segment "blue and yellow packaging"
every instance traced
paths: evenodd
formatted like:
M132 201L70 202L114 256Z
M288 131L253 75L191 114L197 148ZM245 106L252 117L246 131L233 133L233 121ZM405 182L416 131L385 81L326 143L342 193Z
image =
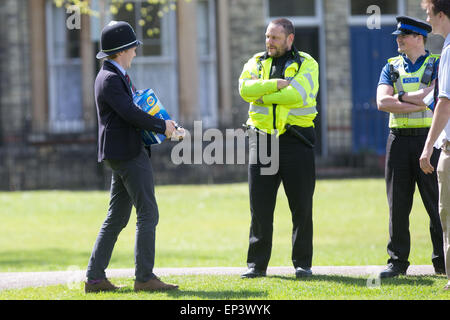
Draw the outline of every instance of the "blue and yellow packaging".
M137 106L146 113L164 120L171 120L171 118L155 93L152 89L146 89L137 91L133 95L133 100L136 106ZM150 131L143 130L142 135L144 143L147 146L154 144L159 144L166 139L165 135Z

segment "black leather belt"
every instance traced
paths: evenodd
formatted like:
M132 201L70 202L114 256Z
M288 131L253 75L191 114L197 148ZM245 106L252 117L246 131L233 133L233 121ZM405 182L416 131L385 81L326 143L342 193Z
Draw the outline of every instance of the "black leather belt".
M392 134L402 136L420 136L427 135L429 130L429 128L391 128L390 130Z

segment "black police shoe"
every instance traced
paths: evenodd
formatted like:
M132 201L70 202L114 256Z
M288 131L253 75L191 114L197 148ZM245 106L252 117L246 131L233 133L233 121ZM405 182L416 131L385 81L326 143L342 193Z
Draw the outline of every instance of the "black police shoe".
M296 276L296 278L303 278L312 276L312 272L311 268L304 268L298 267L294 270L296 270L295 274Z
M266 275L266 271L264 270L259 270L255 268L249 268L245 273L241 275L241 278L250 278L265 277Z
M445 267L436 267L435 265L434 270L436 275L445 275L446 273Z
M405 275L406 273L406 269L404 268L402 268L391 263L387 265L386 269L383 270L379 275L380 278L389 278L396 277L400 275Z

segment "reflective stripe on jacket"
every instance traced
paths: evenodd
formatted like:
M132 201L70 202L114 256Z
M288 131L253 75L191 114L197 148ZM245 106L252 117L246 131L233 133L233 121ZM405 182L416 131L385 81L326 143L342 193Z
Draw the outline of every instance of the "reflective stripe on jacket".
M245 65L239 79L239 91L242 98L246 101L250 103L248 124L273 135L277 129L278 135L282 134L286 131L285 124L297 125L303 127L309 127L314 126L313 121L317 115L316 102L316 98L319 87L319 73L318 64L309 54L299 51L300 62L293 58L288 60L284 72L284 78L290 81L290 85L280 90L277 89L277 79L270 79L270 72L273 58L265 56L264 51L253 56Z
M433 65L435 61L439 58L439 55L430 54L425 60L420 69L412 73L407 73L404 67L405 63L402 56L399 56L388 59L389 62L399 74L398 80L394 83L394 93L397 93L401 91L408 92L413 92L423 88L427 87L431 84L431 80L426 83L422 83L422 77L423 77L428 64L430 64L429 68L434 68ZM431 110L427 108L425 111L406 113L390 113L389 126L391 128L412 128L429 127L431 126L433 114Z

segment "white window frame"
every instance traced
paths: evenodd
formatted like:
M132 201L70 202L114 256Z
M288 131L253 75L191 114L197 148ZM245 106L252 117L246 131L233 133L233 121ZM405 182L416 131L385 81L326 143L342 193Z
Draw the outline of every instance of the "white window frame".
M159 62L164 63L171 62L174 58L176 61L176 42L170 41L170 39L176 39L176 13L172 10L165 14L161 21L161 55L146 56L138 55L134 58L134 61L141 62ZM143 35L140 28L135 27L137 39L143 40ZM105 16L105 22L113 19L113 15L106 9ZM134 3L141 2L146 2L146 0L127 0ZM135 21L138 21L139 14L133 9L135 13ZM112 0L104 0L108 3ZM173 43L173 46L170 44Z
M381 25L395 25L396 23L396 18L394 18L398 15L404 15L406 11L406 7L405 0L397 0L397 14L381 14L380 21ZM365 15L351 15L351 1L352 0L348 1L348 22L349 26L358 26L365 25L367 24L367 20L370 15L369 14Z
M133 60L133 78L136 79L143 78L141 74L145 73L147 68L139 67L153 64L164 65L168 65L172 66L174 70L172 75L169 77L171 97L175 97L174 100L178 101L178 76L177 72L178 61L177 52L176 11L170 10L169 12L164 14L164 16L161 20L160 32L161 36L161 55L145 56L138 54ZM113 15L106 8L104 18L105 23L113 19ZM172 108L170 112L171 117L177 119L179 115L179 108ZM143 36L141 32L142 29L135 27L137 39L142 40ZM134 3L139 2L146 2L146 0L127 0ZM135 17L135 22L139 16L134 7ZM104 0L107 4L111 2L111 0ZM178 103L172 105L178 106ZM145 89L140 87L137 89Z
M177 68L178 61L177 52L177 41L173 39L177 39L176 28L176 12L170 9L170 12L166 13L161 21L161 55L148 56L138 55L134 58L134 64L137 65L158 64L165 65L172 65L174 68L174 74L171 78L171 82L170 86L172 89L172 95L176 96L178 101L178 85L177 78L178 80ZM173 118L177 118L179 113L178 107L174 109L171 109L171 115ZM141 73L145 72L144 68L137 68L134 73L140 78ZM142 34L137 34L137 39L143 39Z
M316 16L270 16L269 7L269 0L264 0L264 8L266 20L266 24L269 24L273 20L279 18L285 18L290 20L294 25L294 27L299 27L320 26L321 24L323 15L322 4L322 0L315 0L315 10ZM294 1L299 1L297 0L291 0Z
M217 61L216 38L216 18L215 14L216 10L216 5L215 0L203 0L208 3L208 13L207 11L209 30L208 42L209 52L206 54L199 55L199 64L204 64L208 70L211 77L208 80L210 87L208 98L208 104L205 106L200 106L200 112L202 108L208 108L207 114L201 116L205 128L217 127L218 123L218 110L217 76ZM199 88L199 98L202 92L205 88Z
M323 0L315 0L315 16L307 16L303 17L297 16L270 16L269 7L269 0L264 0L264 9L266 20L266 26L273 20L279 18L287 18L294 24L294 28L299 27L317 27L319 31L319 57L320 61L319 70L319 81L320 87L319 91L321 102L321 141L322 145L321 156L326 158L328 151L328 144L327 129L328 125L327 114L327 93L326 70L326 38L325 34ZM297 1L299 0L292 0Z
M72 65L79 66L81 71L81 65L82 63L81 58L74 58L68 59L65 57L61 59L54 56L53 43L54 38L53 31L55 27L53 19L53 10L66 10L63 8L53 8L53 0L48 0L46 3L46 41L47 55L48 77L48 91L49 103L48 126L49 133L81 133L85 128L85 124L83 119L69 120L60 120L57 116L57 99L55 71L54 69L58 66L65 65ZM80 104L81 112L83 112L82 100L80 96L81 106ZM61 28L61 25L56 27ZM80 83L80 89L81 87L81 81Z

